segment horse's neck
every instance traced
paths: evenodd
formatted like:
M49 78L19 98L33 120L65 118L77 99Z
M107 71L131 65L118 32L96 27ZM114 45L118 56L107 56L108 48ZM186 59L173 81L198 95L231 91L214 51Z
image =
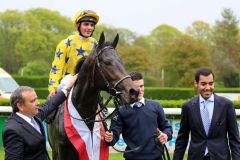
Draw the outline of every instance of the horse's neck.
M99 95L99 91L96 90L90 83L85 80L85 83L80 83L78 84L73 88L72 99L73 104L83 119L87 118L95 114L97 109ZM90 118L92 119L96 118L94 116Z

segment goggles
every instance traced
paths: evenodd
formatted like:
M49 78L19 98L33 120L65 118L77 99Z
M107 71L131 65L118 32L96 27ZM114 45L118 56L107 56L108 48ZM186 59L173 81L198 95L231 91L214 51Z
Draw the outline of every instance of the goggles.
M97 13L91 10L85 10L79 15L82 16L90 14L95 14Z

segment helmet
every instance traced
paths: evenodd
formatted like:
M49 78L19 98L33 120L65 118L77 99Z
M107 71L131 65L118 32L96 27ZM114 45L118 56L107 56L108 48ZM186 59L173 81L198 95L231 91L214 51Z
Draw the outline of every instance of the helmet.
M73 21L74 26L76 29L78 25L76 25L80 22L84 22L85 21L90 22L94 22L92 23L97 24L99 20L99 17L96 12L95 12L91 10L86 9L78 11Z

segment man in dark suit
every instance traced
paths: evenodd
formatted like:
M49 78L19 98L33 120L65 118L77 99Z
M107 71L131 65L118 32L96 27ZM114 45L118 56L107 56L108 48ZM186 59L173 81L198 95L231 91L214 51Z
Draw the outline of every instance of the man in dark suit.
M163 109L159 103L143 97L144 95L144 83L142 74L137 72L132 72L130 75L134 83L140 90L137 102L129 106L120 106L118 112L114 115L112 119L110 128L111 132L106 131L105 136L105 141L110 145L114 145L119 139L120 134L122 133L123 138L127 145L126 150L124 156L126 160L158 160L162 159L163 146L166 142L172 138L172 128L169 124L164 113ZM140 146L143 148L135 150L135 148ZM158 135L157 138L153 136Z
M67 84L63 86L62 90L48 100L43 106L39 106L38 98L34 89L30 87L22 86L16 89L12 94L10 99L13 110L12 114L8 120L3 130L3 143L5 151L5 160L50 160L46 148L46 138L43 127L42 123L50 113L58 107L66 98L67 91L72 87L75 81L77 76L74 76Z
M231 159L236 160L240 160L240 145L239 132L237 123L235 110L232 102L225 98L214 94L214 74L210 69L206 68L200 68L195 75L195 85L199 93L199 96L197 96L184 103L182 107L182 113L181 117L180 128L176 142L174 154L174 160L182 160L184 156L185 151L188 144L189 137L189 133L191 133L191 139L189 148L188 153L188 160L229 160Z

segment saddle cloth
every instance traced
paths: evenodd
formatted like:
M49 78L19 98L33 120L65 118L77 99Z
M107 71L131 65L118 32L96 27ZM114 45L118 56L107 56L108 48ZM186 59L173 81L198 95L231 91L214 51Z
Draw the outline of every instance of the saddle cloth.
M64 111L64 127L68 138L78 152L79 158L79 160L109 160L109 150L107 145L105 144L104 139L104 132L105 134L104 128L102 122L96 122L94 123L94 127L92 133L91 132L87 126L84 121L78 120L73 118L83 119L81 117L73 105L71 101L71 98L68 98L65 104ZM100 117L98 114L95 119L100 121ZM68 97L71 97L72 92L71 91ZM67 109L68 106L68 111Z

